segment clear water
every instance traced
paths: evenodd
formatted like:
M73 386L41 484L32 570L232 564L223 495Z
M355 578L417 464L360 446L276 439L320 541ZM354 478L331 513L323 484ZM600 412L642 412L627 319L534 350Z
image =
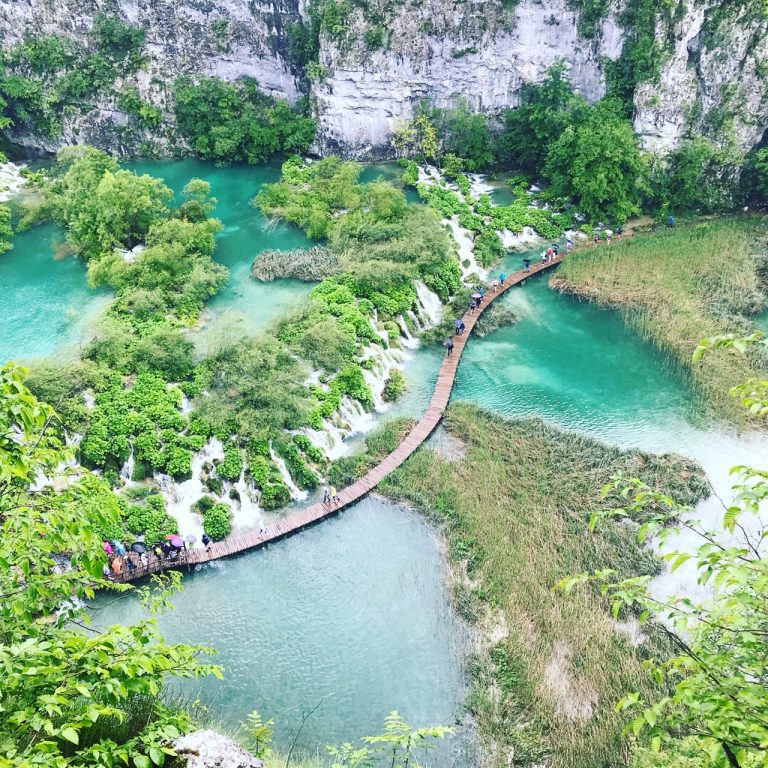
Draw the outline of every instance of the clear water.
M109 292L89 290L86 280L86 271L83 263L67 254L63 236L54 225L45 225L20 234L14 240L14 248L0 256L0 316L2 323L0 334L0 365L8 360L25 361L57 353L77 355L79 349L92 335L94 323L110 300Z
M218 203L214 215L222 221L225 230L218 236L216 260L229 268L230 278L216 297L210 302L204 318L209 331L254 334L264 330L272 319L298 304L312 288L311 284L290 280L261 283L250 278L251 265L259 253L268 249L288 249L309 247L311 243L299 230L289 225L271 223L250 203L263 185L279 180L280 169L278 164L258 166L237 165L219 168L209 163L188 159L181 161L142 161L127 165L131 170L161 178L179 196L184 186L193 178L200 178L208 182Z
M253 707L278 720L278 743L287 745L303 711L324 702L306 725L301 740L306 747L375 732L388 711L396 707L414 723L452 722L462 695L461 651L464 640L443 585L438 545L419 517L392 505L369 498L340 517L268 549L211 566L185 580L185 589L176 599L178 609L161 621L171 638L217 645L227 672L225 685L209 681L187 688L185 694L210 701L213 716L234 727ZM768 443L763 435L740 435L726 426L706 421L692 400L687 382L653 348L626 329L618 315L549 291L546 277L532 279L503 298L518 312L520 323L471 342L460 365L453 399L467 399L507 416L540 416L564 428L580 430L614 444L656 451L676 451L700 460L719 492L729 487L728 469L736 463L768 466ZM249 277L251 262L265 248L306 247L309 241L291 227L271 227L249 202L263 184L278 178L277 166L218 168L194 161L136 163L130 167L162 177L177 192L193 177L208 179L219 202L216 214L225 224L216 258L231 269L231 278L207 313L208 330L259 332L278 314L301 302L312 286L288 281L260 285ZM4 321L0 344L0 359L33 357L71 350L86 340L110 295L88 290L83 265L73 259L55 260L63 238L54 227L42 227L17 237L15 249L0 258L0 309ZM417 350L407 362L407 394L387 415L419 417L429 401L443 352L440 347ZM138 615L138 605L129 597L99 612L99 621L130 621ZM387 164L366 169L365 178L389 177L397 171ZM699 511L714 518L722 513L713 501ZM522 265L519 255L504 265L508 273ZM683 567L674 576L690 580ZM768 331L768 315L760 320Z
M298 744L308 750L379 732L385 716L395 708L413 724L453 724L459 713L464 690L462 666L466 637L448 599L437 539L417 514L374 497L306 532L259 551L218 562L184 578L184 590L174 598L176 609L160 618L161 629L170 640L208 644L219 649L217 661L225 667L225 682L208 679L181 684L182 694L210 705L212 716L234 729L254 709L277 720L277 745L287 749L301 723L302 714L320 705L304 727ZM135 621L142 611L134 596L125 596L116 603L110 594L96 602L95 623L100 626ZM443 754L445 759L456 750L460 739L454 738Z

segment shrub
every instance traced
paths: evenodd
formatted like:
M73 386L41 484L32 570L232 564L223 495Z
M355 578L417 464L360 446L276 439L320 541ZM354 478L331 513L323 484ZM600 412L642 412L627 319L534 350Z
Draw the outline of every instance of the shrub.
M216 471L219 478L233 482L238 480L243 470L244 465L242 451L238 448L231 446L226 446L224 458L216 464Z
M406 381L405 377L401 371L397 369L393 369L385 383L382 395L383 399L387 402L393 402L399 399L405 391Z
M204 158L223 163L242 161L258 164L277 152L306 152L314 138L315 125L312 119L301 114L301 111L260 91L255 81L247 80L229 83L213 77L194 80L179 77L174 88L176 118L180 132L189 142L194 152Z
M192 504L191 510L196 514L203 516L211 509L212 509L216 502L213 497L207 495L202 497Z
M148 495L142 504L128 504L125 509L124 522L127 529L134 534L139 536L143 535L148 546L164 541L167 535L178 533L178 523L174 518L167 514L164 497L160 494Z
M210 508L204 515L203 522L203 527L206 534L215 541L224 539L231 532L232 524L232 517L230 507L225 504L219 503Z

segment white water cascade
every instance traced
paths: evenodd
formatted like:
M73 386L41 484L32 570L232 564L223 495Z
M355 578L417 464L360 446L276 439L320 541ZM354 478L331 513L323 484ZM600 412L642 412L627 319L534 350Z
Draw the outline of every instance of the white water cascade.
M439 297L426 286L423 282L416 280L414 286L417 294L422 316L428 321L428 328L437 325L441 322L443 313L443 306Z
M407 348L414 349L418 347L419 343L418 339L413 337L408 328L406 321L402 315L397 315L396 321L402 332L403 336L401 339L401 343Z
M191 507L200 497L208 493L202 482L202 471L204 463L211 463L215 459L223 459L224 452L222 443L215 438L211 438L201 451L193 456L191 468L191 478L178 484L171 476L160 473L155 473L155 480L164 496L168 513L179 522L179 533L183 537L193 533L200 541L203 531L201 518L192 511Z
M273 462L277 467L283 481L288 488L292 498L296 501L304 501L308 496L308 492L300 489L294 482L283 459L276 454L270 444L270 456Z
M131 439L130 448L130 452L127 460L121 469L119 474L120 478L124 480L126 484L130 484L132 481L135 464L134 447L133 442Z
M263 512L258 503L259 493L253 483L246 480L244 468L238 480L233 486L239 494L239 500L232 500L233 514L233 527L245 527L264 526Z

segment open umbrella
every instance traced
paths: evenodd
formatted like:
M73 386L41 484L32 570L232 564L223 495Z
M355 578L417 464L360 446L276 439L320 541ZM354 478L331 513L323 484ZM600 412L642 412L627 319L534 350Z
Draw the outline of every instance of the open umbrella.
M145 544L141 542L136 542L131 545L131 550L137 553L142 554L147 552L147 548Z
M175 534L169 534L165 536L166 540L170 541L178 535Z
M170 540L171 546L178 548L184 548L184 542L182 538L178 535L174 535Z
M471 298L477 299L481 299L482 298L482 294L478 292L474 292L476 293L471 294Z
M192 534L190 534L185 537L186 542L190 544L194 544L197 540L196 536Z
M448 338L446 338L442 343L444 347L452 347L454 344L452 339Z

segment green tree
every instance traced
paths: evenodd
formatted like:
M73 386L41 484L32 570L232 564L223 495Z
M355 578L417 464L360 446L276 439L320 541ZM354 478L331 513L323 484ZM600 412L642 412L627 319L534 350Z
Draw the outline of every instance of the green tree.
M573 199L582 211L593 219L606 219L621 223L639 212L639 189L644 169L637 140L630 122L622 116L615 102L605 100L585 112L577 124L568 126L549 148L543 173L550 181L552 194Z
M521 92L519 106L504 113L504 126L498 141L497 151L499 161L508 166L533 174L539 173L543 167L549 148L565 129L573 124L587 105L582 98L574 95L565 65L561 62L551 65L544 82L524 87Z
M13 247L11 240L13 234L13 230L11 220L11 212L9 206L0 204L0 255Z
M61 768L68 765L90 767L124 764L142 768L162 764L171 752L170 742L191 724L187 715L165 705L160 698L164 682L171 676L189 677L219 671L197 659L205 649L165 643L151 618L131 627L112 627L100 633L89 626L81 601L92 598L97 588L107 586L101 573L106 561L100 534L119 525L119 510L111 490L98 478L80 469L60 469L72 458L60 439L55 411L35 398L24 384L25 371L9 363L0 370L0 664L4 670L0 685L0 765L4 768Z
M697 137L685 141L667 157L667 167L663 184L662 201L674 210L690 212L709 213L733 209L740 167L743 160L742 152L731 147L720 148L704 137Z
M658 699L644 702L638 692L630 692L618 705L619 710L635 714L628 727L634 735L647 734L655 751L664 745L675 753L679 735L695 737L709 756L710 765L737 768L764 765L768 755L768 668L765 659L768 630L768 565L763 556L768 527L760 518L761 506L768 502L768 470L738 466L731 470L736 479L731 500L725 507L722 530L714 530L692 517L693 512L668 496L653 491L641 482L618 479L604 488L604 496L617 498L618 505L594 516L591 525L611 525L617 517L643 520L638 533L643 540L655 538L664 544L678 525L700 542L694 551L669 551L663 556L672 572L682 567L692 568L706 593L704 597L673 596L662 599L649 589L650 577L632 577L617 581L614 571L605 571L573 577L562 582L567 591L584 582L597 582L613 607L614 617L623 611L639 614L640 622L656 621L672 642L670 656L649 659L646 666L661 690ZM756 380L735 388L733 392L754 415L768 417L768 381ZM750 345L768 346L762 332L744 339L728 335L704 341L694 353L697 360L711 348L733 348L746 351Z

